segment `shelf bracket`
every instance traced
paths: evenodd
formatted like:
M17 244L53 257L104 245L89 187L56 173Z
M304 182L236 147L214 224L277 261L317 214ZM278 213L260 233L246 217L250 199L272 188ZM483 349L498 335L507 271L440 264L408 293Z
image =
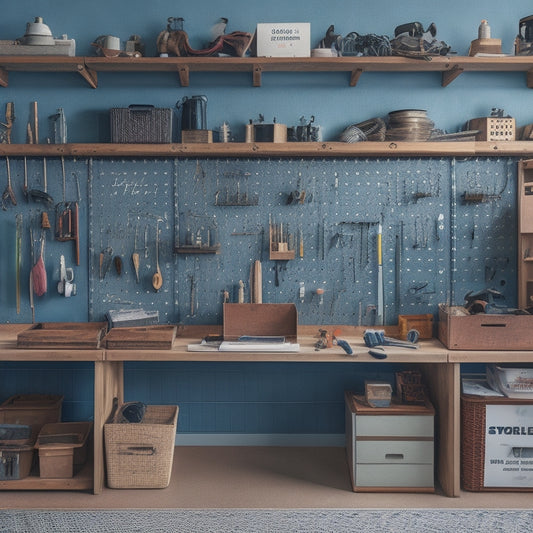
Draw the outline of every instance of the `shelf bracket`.
M533 69L531 69L526 72L526 76L527 86L529 88L533 88Z
M363 73L363 69L359 68L358 68L354 69L351 73L349 86L350 84L351 88L356 86L362 73Z
M93 88L97 88L97 72L83 64L77 65L78 72L89 84Z
M458 76L464 72L464 68L457 65L454 65L451 69L443 72L442 75L442 81L441 86L444 87L448 86L451 82L455 80Z
M9 74L7 70L5 68L1 67L0 68L0 86L5 87L9 86L8 85L8 80Z
M261 86L262 76L262 67L258 64L254 64L253 67L253 86L255 87L259 87Z
M189 73L190 71L188 65L183 65L179 67L178 72L181 86L184 87L188 87L189 85Z

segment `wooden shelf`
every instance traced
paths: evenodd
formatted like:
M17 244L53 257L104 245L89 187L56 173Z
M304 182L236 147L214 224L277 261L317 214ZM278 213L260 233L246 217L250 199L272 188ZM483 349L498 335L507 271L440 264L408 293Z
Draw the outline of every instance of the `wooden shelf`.
M208 143L130 144L96 143L44 144L0 144L0 157L8 156L49 157L195 157L243 157L250 158L273 157L316 157L320 158L349 157L440 157L510 156L529 157L533 156L533 141L471 142L376 142L344 143L340 142L278 143Z
M31 474L25 478L5 481L0 481L0 490L93 490L93 461L88 459L79 472L71 478L41 478L37 475ZM89 459L92 455L88 454Z
M512 56L491 58L483 57L451 56L433 56L428 60L392 56L378 57L297 58L215 57L147 57L137 58L121 57L111 58L95 56L79 57L47 56L0 56L0 85L6 87L8 83L8 75L9 71L46 72L78 72L94 88L98 86L97 72L165 72L176 73L182 86L189 86L191 72L249 72L252 77L252 84L257 87L261 86L263 72L345 72L349 74L349 86L356 86L361 75L365 72L438 72L442 73L441 86L447 86L463 72L525 72L527 87L533 87L533 56Z

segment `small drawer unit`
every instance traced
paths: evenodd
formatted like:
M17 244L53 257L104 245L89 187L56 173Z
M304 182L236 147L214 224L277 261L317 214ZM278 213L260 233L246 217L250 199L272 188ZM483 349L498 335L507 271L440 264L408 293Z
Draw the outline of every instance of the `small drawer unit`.
M345 396L346 430L346 450L352 485L354 492L434 492L434 409L429 403L425 405L411 405L394 402L389 407L379 408L369 407L364 401L364 397L346 391Z

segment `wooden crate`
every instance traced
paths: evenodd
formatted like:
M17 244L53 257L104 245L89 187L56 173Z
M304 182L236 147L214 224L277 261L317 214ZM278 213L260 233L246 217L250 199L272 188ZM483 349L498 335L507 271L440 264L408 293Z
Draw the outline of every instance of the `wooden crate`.
M45 322L35 324L28 329L19 333L17 337L17 348L38 349L98 349L107 327L106 322L90 322L86 323L70 322Z
M482 313L470 316L463 307L449 307L443 304L439 304L438 338L450 350L530 350L533 345L533 315L494 315Z
M158 325L156 326L150 326L119 328L113 328L108 332L103 341L104 347L108 349L158 349L162 350L167 349L171 349L176 335L177 326L169 325Z

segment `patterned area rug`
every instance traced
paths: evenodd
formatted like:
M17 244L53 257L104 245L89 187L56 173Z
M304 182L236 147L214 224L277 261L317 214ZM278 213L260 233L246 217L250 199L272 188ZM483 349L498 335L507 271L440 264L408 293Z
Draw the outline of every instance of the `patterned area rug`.
M532 531L533 511L508 509L374 509L364 510L342 509L300 509L294 510L272 509L149 509L145 510L134 509L130 510L91 511L0 510L0 533L108 533L112 532L135 533L288 533L386 533L390 532L423 533L427 532L442 533L453 532L514 533Z

